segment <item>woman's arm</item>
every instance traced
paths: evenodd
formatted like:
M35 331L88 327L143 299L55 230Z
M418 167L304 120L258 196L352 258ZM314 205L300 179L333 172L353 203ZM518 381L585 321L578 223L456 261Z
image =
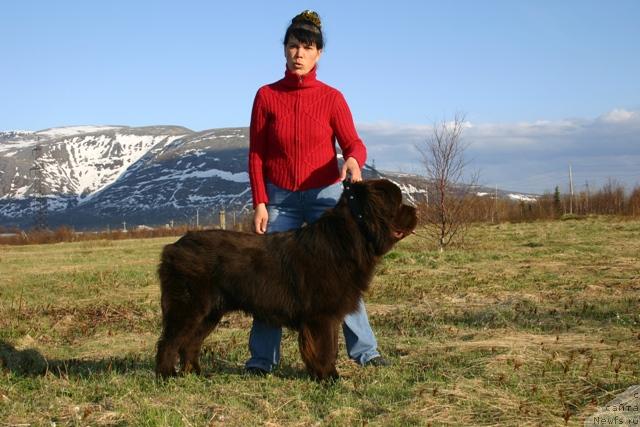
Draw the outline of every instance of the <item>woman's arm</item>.
M337 90L331 122L332 128L337 138L338 143L342 150L343 156L345 160L341 173L341 179L345 180L347 172L351 172L351 180L356 181L361 181L361 168L364 164L366 160L366 148L356 131L351 112L343 95Z
M267 141L266 134L266 127L267 121L264 106L264 101L261 88L256 94L252 110L250 129L250 142L248 168L254 209L261 203L267 203L268 199L263 171L263 165L266 155L266 145Z
M264 109L264 100L259 89L255 97L251 115L250 134L249 163L248 167L252 192L252 196L254 209L254 231L258 234L263 234L267 231L268 213L266 207L268 201L263 170L263 164L266 154L266 115Z

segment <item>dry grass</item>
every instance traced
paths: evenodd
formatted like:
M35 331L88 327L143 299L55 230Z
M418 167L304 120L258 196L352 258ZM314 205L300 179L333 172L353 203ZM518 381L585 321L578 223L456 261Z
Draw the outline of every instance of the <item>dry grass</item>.
M284 332L282 366L270 377L256 378L243 375L250 319L242 314L229 315L205 344L202 360L205 374L156 383L153 373L154 346L159 332L158 286L155 271L160 249L176 237L138 240L80 242L29 246L0 246L0 425L187 425L445 425L578 425L600 405L639 380L640 372L640 222L601 218L583 220L473 227L464 247L439 254L426 242L413 236L384 258L367 299L370 316L381 350L394 364L386 368L361 369L347 359L342 346L338 367L343 379L335 385L317 384L307 378L297 352L295 333Z

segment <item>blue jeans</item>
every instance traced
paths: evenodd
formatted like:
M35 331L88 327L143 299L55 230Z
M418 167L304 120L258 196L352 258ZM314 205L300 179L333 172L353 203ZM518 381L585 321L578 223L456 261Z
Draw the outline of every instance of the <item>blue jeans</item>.
M267 233L286 231L301 227L305 223L311 223L317 220L324 211L335 206L342 192L342 182L337 183L326 187L302 191L289 191L267 182L267 191L269 199ZM343 331L349 357L358 363L363 364L379 355L376 340L370 326L364 304L361 298L357 311L349 314L345 317L343 324ZM282 331L281 327L274 327L254 318L249 340L250 359L245 364L245 368L259 368L266 371L270 371L280 362L280 346Z

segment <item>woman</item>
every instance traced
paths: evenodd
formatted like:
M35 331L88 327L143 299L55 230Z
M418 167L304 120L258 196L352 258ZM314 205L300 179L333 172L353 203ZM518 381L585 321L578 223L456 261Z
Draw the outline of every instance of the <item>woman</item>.
M340 92L316 79L316 65L322 53L323 41L320 19L314 11L304 11L292 19L284 37L284 52L286 60L285 77L277 82L261 87L255 97L252 113L250 131L249 171L253 199L255 232L259 234L291 230L316 220L327 209L335 206L342 192L341 182L350 174L352 181L362 181L360 167L365 162L366 150L356 131L348 105ZM343 327L348 355L360 365L387 365L378 352L376 340L370 327L364 305L361 300L359 310L345 317ZM245 364L248 373L264 376L279 363L280 354L281 328L270 326L254 318L249 343L251 357ZM340 172L336 158L335 137L341 148L345 162Z

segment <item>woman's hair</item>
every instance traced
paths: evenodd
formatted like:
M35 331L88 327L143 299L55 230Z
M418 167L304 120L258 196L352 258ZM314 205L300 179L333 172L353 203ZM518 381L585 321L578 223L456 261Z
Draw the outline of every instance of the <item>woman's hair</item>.
M293 18L285 34L284 41L284 45L286 46L291 36L303 43L309 45L315 45L317 49L323 49L323 36L321 28L321 21L319 16L315 11L305 10Z

